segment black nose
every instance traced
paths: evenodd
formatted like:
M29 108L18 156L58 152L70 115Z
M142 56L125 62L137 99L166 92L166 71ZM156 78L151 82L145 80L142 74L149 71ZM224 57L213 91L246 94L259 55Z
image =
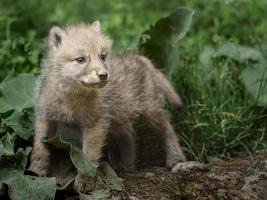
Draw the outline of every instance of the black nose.
M106 73L102 73L98 75L99 79L103 81L106 81L108 77L108 73L104 72Z

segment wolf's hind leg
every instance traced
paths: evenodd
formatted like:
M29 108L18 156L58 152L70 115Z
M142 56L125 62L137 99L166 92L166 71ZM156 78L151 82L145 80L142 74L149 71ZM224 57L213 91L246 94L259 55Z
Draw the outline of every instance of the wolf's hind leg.
M166 167L170 169L175 166L176 163L181 162L185 162L186 158L180 145L178 137L169 121L169 117L167 113L166 112L162 110L157 110L159 111L151 111L146 113L145 116L145 123L149 125L150 128L157 133L163 138L164 146L166 153Z
M115 152L119 155L116 155L117 167L126 170L131 170L135 169L135 159L136 155L135 142L135 133L133 129L132 124L129 122L124 124L118 125L116 125L116 128L111 132L111 136L112 148L115 148Z

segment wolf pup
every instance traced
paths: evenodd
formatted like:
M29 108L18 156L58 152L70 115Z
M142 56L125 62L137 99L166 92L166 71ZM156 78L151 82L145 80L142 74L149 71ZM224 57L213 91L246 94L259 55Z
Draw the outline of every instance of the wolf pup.
M102 150L107 136L111 137L116 142L118 150L120 163L124 166L134 165L135 157L135 144L133 122L136 118L141 118L144 123L163 136L166 153L166 166L170 169L176 168L185 163L186 159L182 150L175 132L170 122L168 113L164 108L165 99L178 108L182 107L179 97L160 71L155 68L149 59L141 55L127 54L110 56L112 41L106 36L101 33L100 21L96 21L90 25L81 24L65 28L53 27L50 31L48 38L48 51L44 63L37 101L35 117L35 134L30 169L41 176L48 176L51 156L50 146L42 142L43 138L48 138L56 134L58 126L62 123L80 130L82 134L82 151L91 161L98 163L102 155Z

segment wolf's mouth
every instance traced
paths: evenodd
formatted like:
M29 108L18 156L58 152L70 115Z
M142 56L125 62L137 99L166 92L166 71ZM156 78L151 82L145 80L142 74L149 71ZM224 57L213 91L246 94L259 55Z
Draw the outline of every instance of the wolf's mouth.
M87 82L81 81L81 84L86 87L98 89L96 88L103 88L107 83L107 81L93 82L89 83Z

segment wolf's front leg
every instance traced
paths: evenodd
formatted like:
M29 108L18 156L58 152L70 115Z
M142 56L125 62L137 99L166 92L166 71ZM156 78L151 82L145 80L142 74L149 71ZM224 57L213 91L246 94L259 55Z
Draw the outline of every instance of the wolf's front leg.
M50 162L51 150L48 144L43 143L42 140L51 137L55 135L56 131L56 123L50 120L46 119L42 119L38 116L36 116L35 121L35 132L33 148L31 155L31 163L29 169L30 170L36 173L40 176L47 176L49 172Z
M107 127L104 122L100 121L98 122L97 122L95 126L90 128L88 127L82 127L83 139L82 146L82 150L88 159L96 163L97 164L99 160L102 156L102 150L105 143L107 130Z
M82 145L82 150L86 157L90 160L96 164L98 164L99 161L102 156L102 151L103 147L105 144L107 130L107 126L106 125L103 121L100 121L96 123L94 127L82 127L83 140ZM89 177L83 176L79 174L76 179L76 185L80 191L85 192L91 191L95 186L95 177Z

